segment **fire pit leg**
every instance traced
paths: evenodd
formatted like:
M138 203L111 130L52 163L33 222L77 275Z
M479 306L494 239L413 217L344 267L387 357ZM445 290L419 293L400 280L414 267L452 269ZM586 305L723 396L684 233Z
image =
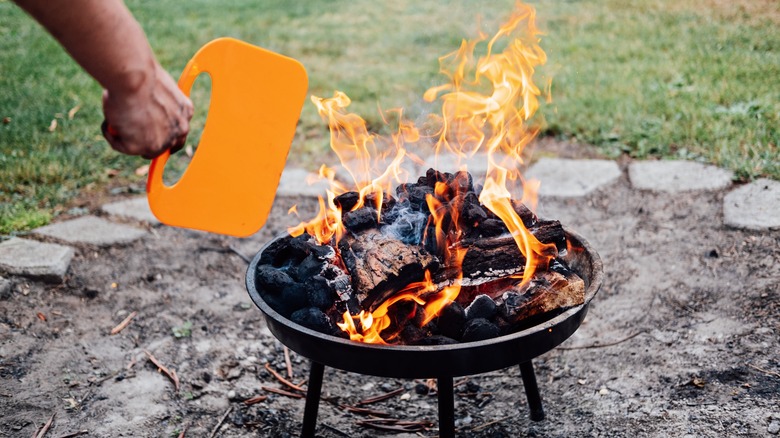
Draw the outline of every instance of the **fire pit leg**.
M521 374L530 410L530 417L532 421L540 421L544 420L545 416L539 391L532 362L528 361L520 364Z
M311 361L310 373L307 392L301 437L304 438L313 438L315 435L315 431L321 392L324 370L324 365L313 361Z
M455 434L454 421L454 404L453 381L453 377L438 377L437 382L438 398L439 420L439 438L454 438Z

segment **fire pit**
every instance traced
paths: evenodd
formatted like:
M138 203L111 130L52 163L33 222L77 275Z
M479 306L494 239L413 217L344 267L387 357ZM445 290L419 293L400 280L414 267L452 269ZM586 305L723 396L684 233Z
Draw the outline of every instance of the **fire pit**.
M454 437L454 408L453 377L488 372L519 364L528 401L532 420L539 421L545 418L531 360L557 346L574 333L585 316L590 302L600 288L602 280L602 264L598 255L582 237L571 231L565 230L570 249L561 257L586 284L584 304L569 309L544 322L521 331L483 341L467 342L449 345L411 346L382 345L362 343L324 334L294 323L271 308L262 298L256 285L256 270L263 252L273 241L258 252L247 270L246 285L251 299L264 314L270 331L282 343L311 361L310 377L303 422L302 437L314 436L322 379L325 366L368 375L401 378L437 378L438 384L440 437Z

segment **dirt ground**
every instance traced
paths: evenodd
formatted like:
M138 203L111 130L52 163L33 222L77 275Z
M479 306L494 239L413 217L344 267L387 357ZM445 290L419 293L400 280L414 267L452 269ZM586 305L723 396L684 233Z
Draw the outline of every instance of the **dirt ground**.
M722 224L722 192L696 192L673 196L632 190L625 176L611 187L583 199L541 201L541 215L557 219L589 240L603 258L606 279L579 331L560 347L534 360L547 418L541 422L530 421L518 367L473 376L456 387L456 425L459 436L492 437L545 436L697 436L768 436L780 429L780 231L754 232L729 229ZM87 437L192 437L298 436L305 401L267 392L262 387L283 388L265 365L286 374L283 346L267 331L261 312L251 304L243 283L247 263L229 247L249 256L295 221L286 212L296 202L305 217L313 202L278 198L266 228L247 240L166 227L150 228L152 236L127 246L105 249L79 248L65 283L52 285L14 277L12 289L0 297L0 436L29 437L56 413L46 437L61 437L84 430ZM436 436L437 400L419 381L370 377L327 368L316 434L323 437ZM381 432L356 423L367 418L340 408L402 387L400 394L367 407L401 419L432 422L427 430L405 433ZM292 352L293 381L300 382L308 376L308 361ZM150 362L145 351L177 373L180 390ZM110 335L111 329L133 312L138 314L120 334ZM262 394L268 398L249 406L243 401Z

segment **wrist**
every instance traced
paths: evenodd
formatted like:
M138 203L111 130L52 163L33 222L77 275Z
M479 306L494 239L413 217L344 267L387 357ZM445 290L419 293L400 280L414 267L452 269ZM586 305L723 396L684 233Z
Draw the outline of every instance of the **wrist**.
M120 73L113 77L111 83L106 85L109 95L116 98L129 98L135 96L140 96L150 94L156 80L157 70L156 62L153 61L144 66L138 64L129 66Z

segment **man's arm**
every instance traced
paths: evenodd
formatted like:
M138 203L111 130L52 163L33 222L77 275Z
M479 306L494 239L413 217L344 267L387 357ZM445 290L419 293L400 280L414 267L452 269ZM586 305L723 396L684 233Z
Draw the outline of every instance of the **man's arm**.
M152 158L169 148L182 146L189 130L189 123L193 110L191 102L178 88L175 82L157 61L142 29L121 0L73 0L63 1L41 0L14 0L53 35L75 60L104 87L103 106L108 129L104 129L104 135L113 148L124 153Z

